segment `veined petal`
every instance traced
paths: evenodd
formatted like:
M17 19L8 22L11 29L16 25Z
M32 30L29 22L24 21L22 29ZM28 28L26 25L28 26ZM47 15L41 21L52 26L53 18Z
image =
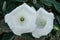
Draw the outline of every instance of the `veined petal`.
M12 30L14 34L18 35L22 35L20 34L25 33L32 32L36 27L35 23L36 19L36 12L30 7L25 3L21 5L16 8L11 12L10 13L5 15L5 21L9 26L11 30Z
M45 9L41 8L37 11L38 17L37 15L36 23L37 27L36 28L32 33L33 36L37 38L42 37L40 36L44 36L51 32L51 31L53 28L53 23L54 17L53 13L48 13ZM42 22L44 23L46 24L42 24ZM41 22L41 20L42 20L42 21ZM40 25L39 26L39 24L40 24Z

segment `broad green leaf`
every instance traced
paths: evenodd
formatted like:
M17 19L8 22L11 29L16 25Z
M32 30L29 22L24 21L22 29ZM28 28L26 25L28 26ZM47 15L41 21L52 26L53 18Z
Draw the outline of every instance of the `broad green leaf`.
M52 0L52 2L56 10L60 13L60 3L55 0Z
M52 6L52 4L51 0L40 0L42 3L48 6Z
M53 3L55 7L55 8L60 14L60 3L56 3L58 2L54 3Z

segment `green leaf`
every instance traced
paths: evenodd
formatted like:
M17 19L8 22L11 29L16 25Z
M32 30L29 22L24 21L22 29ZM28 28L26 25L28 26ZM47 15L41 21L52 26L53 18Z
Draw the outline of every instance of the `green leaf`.
M44 6L41 2L36 2L38 3L34 4L34 6L37 10L41 7L45 7Z
M4 20L0 20L0 27L1 31L6 32L10 32L11 31L7 24L6 24Z
M56 17L60 25L60 16L58 16Z
M42 3L48 6L52 6L52 4L51 0L40 0Z
M6 10L6 1L3 2L2 11L5 12Z
M54 25L53 28L53 29L58 31L60 29L58 27Z
M54 5L56 10L60 13L60 3L55 2L53 3Z
M59 3L55 0L40 0L42 3L48 6L53 6L53 4L55 8L60 14L60 3Z
M53 5L54 5L55 9L60 13L60 3L59 3L55 0L51 0Z
M16 6L15 3L9 2L8 1L7 6L6 12L8 13L12 11Z
M6 33L2 36L2 40L9 40L13 37L13 33L11 32L7 33Z

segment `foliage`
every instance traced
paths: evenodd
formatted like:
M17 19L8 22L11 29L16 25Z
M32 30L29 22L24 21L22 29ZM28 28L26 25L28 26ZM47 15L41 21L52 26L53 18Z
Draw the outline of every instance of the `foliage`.
M0 0L0 40L60 40L60 1L58 0L36 0L35 4L33 0ZM20 37L13 34L6 23L4 22L4 18L5 14L9 13L10 12L15 8L23 3L24 3L24 2L28 4L29 6L33 6L37 11L40 7L44 7L47 11L51 12L50 11L54 13L55 17L54 22L54 28L51 33L46 36L42 37L38 39L35 38L30 35L32 34L22 34L22 36Z

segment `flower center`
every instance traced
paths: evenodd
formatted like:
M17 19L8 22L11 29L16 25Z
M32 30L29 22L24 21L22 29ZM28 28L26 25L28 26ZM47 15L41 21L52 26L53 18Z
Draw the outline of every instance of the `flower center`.
M24 17L21 17L20 20L21 21L23 22L24 21Z
M45 27L46 23L46 20L42 18L37 18L36 22L37 26L41 28Z
M40 24L41 27L44 27L46 25L46 21L44 20L40 20L39 24Z

